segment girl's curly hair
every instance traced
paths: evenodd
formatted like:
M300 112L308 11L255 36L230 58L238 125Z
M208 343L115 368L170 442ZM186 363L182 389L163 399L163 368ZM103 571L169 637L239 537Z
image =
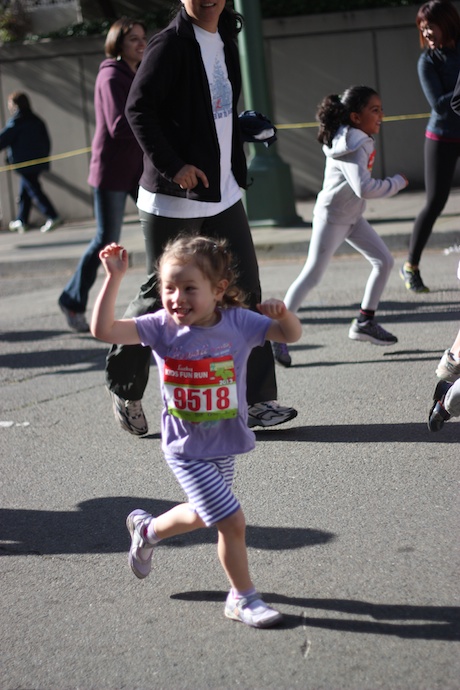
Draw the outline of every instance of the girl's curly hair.
M232 255L229 250L227 241L223 239L216 239L198 235L190 235L184 234L167 243L160 258L157 263L157 277L161 286L161 270L165 263L172 259L182 264L194 262L206 278L216 287L221 280L227 280L228 284L221 301L221 308L236 307L247 307L245 293L237 286L238 274Z

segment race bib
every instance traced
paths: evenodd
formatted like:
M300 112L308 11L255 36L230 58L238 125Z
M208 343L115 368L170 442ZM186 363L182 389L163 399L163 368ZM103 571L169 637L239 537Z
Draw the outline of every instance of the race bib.
M164 387L169 414L190 422L201 422L233 418L237 416L238 405L235 366L231 355L218 358L209 358L197 360L180 360L169 358L165 358L164 375Z

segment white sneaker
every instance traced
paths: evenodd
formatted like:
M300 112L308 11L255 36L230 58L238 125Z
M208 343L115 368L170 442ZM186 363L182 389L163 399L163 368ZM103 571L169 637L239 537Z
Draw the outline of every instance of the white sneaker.
M49 232L53 230L62 224L62 220L59 216L53 219L48 219L45 224L41 226L40 231L43 233Z
M20 220L15 220L10 222L9 223L9 230L12 232L17 232L21 234L27 231L29 227Z
M143 579L147 577L151 570L151 564L154 546L148 542L141 536L141 532L154 517L145 511L138 509L131 512L126 519L126 524L131 536L131 545L129 553L129 564L133 572L139 579Z
M296 417L298 413L294 408L281 406L275 401L259 402L249 407L248 412L248 425L250 429L256 426L269 427L282 424Z
M239 621L256 628L263 628L270 627L279 623L283 618L282 614L269 606L261 599L259 594L256 593L249 596L236 599L231 590L227 597L225 608L225 616L233 620Z
M460 362L453 355L451 351L448 348L443 354L436 370L437 377L445 381L454 383L460 376Z

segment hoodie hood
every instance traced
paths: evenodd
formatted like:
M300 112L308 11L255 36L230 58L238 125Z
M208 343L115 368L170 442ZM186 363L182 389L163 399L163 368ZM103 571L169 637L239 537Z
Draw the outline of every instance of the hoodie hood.
M106 58L100 63L99 68L99 72L108 69L118 71L128 76L132 79L134 78L134 73L127 63L122 59L118 60L114 58Z
M366 134L362 130L346 125L341 125L334 136L331 148L324 144L323 151L326 157L337 159L356 151L362 146L367 139L372 151L373 145L373 139Z

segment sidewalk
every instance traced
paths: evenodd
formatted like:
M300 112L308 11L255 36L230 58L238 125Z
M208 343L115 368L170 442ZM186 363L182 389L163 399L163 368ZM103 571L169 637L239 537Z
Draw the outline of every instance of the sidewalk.
M67 222L51 233L40 233L38 228L21 235L4 230L0 232L0 276L11 275L18 271L29 273L67 269L73 271L88 244L95 235L95 224L93 219L87 221ZM368 201L365 215L385 241L392 252L406 252L414 219L424 202L424 192L402 192L394 198ZM314 200L296 202L297 213L306 223L299 227L275 227L253 228L252 233L259 260L306 257L311 231L311 223ZM443 250L460 244L460 189L454 189L451 193L444 212L437 222L427 247ZM129 252L133 266L144 266L144 240L136 215L125 217L122 233L122 242ZM338 255L355 251L345 244L338 250Z

